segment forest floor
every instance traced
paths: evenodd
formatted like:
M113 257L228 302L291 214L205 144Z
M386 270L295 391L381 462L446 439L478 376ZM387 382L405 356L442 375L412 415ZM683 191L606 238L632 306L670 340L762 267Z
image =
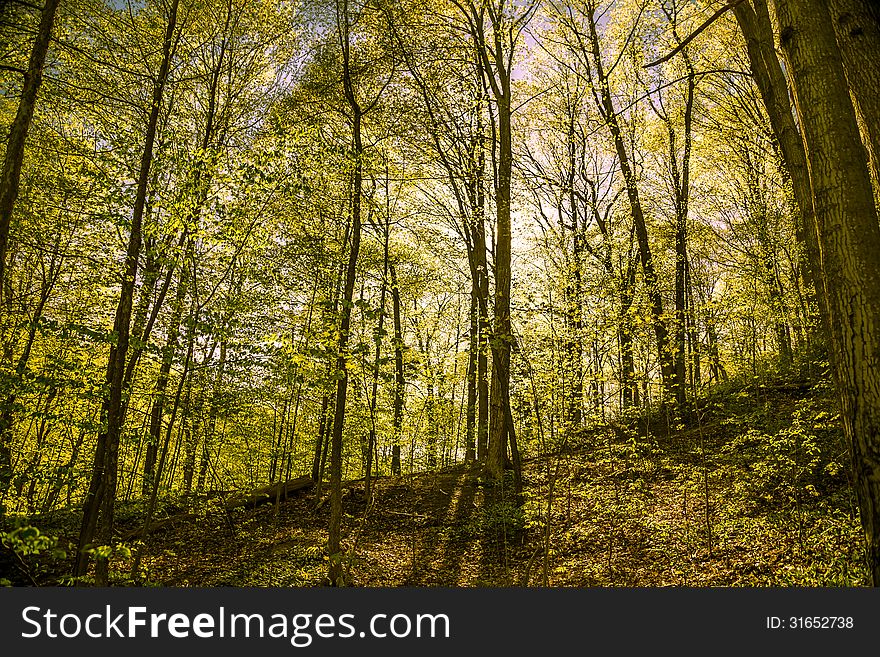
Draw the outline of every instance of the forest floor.
M695 421L670 427L642 420L586 433L561 453L529 459L524 462L524 505L516 506L511 479L492 485L467 466L374 480L374 501L367 508L363 481L347 483L344 502L345 566L350 584L358 586L857 586L866 584L860 529L846 472L846 455L827 394L817 390L770 386L762 390L725 390L706 400ZM313 490L284 501L229 513L208 499L197 516L149 535L140 547L145 584L163 586L320 586L326 573L326 530L330 505L317 503ZM113 559L118 584L125 584L130 562L125 555ZM120 513L120 532L137 527L138 515ZM55 583L63 568L47 568L36 582Z

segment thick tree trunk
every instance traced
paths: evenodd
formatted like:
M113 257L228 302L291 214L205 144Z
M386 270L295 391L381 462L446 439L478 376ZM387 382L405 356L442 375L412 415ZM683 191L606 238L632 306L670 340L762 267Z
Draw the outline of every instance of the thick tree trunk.
M786 79L774 47L773 32L766 0L752 0L753 9L746 1L736 5L733 10L746 42L751 71L761 96L786 169L791 179L794 196L799 212L799 221L795 222L797 240L801 246L803 270L810 283L814 286L821 316L828 315L825 306L825 293L819 265L820 258L812 193L803 141L792 111L792 107Z
M875 201L880 208L880 9L875 0L829 0L828 4L850 91L853 98L863 140L868 153L874 187Z
M484 471L490 479L499 480L503 477L506 450L512 418L505 396L509 388L511 346L513 342L510 311L512 239L511 216L511 185L513 160L511 127L512 107L511 64L515 41L514 30L508 22L510 17L504 15L504 3L475 4L469 1L466 7L458 5L465 12L475 44L478 70L482 85L487 82L495 101L497 120L497 135L493 132L493 141L498 153L496 172L495 198L496 204L494 316L490 345L493 358L488 442ZM491 33L487 32L486 17L491 18Z
M819 0L775 0L780 45L785 52L806 148L821 252L820 265L828 296L833 365L842 408L841 417L851 450L856 490L868 549L868 563L873 585L880 585L880 230L864 148L827 6Z

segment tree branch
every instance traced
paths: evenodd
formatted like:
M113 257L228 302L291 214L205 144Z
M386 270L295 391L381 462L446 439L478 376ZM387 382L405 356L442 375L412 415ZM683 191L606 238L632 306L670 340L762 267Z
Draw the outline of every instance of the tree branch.
M683 40L670 52L666 55L654 61L644 65L643 68L649 68L665 62L669 60L677 54L701 33L716 21L720 17L729 10L743 2L743 0L729 0L724 6L719 9L693 32Z
M0 70L5 70L15 72L27 77L28 73L26 70L13 66L0 64Z

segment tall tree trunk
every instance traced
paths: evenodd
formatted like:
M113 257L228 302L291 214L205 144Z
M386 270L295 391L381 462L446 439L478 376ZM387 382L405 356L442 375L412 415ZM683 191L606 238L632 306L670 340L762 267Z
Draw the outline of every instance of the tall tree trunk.
M80 532L74 575L79 578L86 574L89 560L87 549L95 540L100 545L111 545L113 532L119 442L123 424L123 381L126 367L134 291L142 240L142 224L154 144L165 85L170 67L179 0L172 0L163 43L162 62L154 83L150 112L141 160L122 284L114 322L115 343L111 346L105 380L108 389L102 412L105 428L98 437L91 481L84 505L82 526ZM108 584L108 559L100 559L96 565L95 583L101 587Z
M474 228L474 242L475 266L479 274L477 287L478 297L478 314L477 379L477 429L476 433L477 447L477 458L485 461L488 451L489 421L489 364L488 360L489 350L488 344L490 331L488 302L489 298L489 287L488 264L486 252L486 244L485 225L481 214L477 219Z
M18 195L26 142L33 116L38 93L42 82L44 68L59 0L45 0L40 22L32 49L15 119L10 127L0 184L0 308L5 287L5 269L12 215Z
M676 136L671 121L667 120L671 166L674 188L676 218L675 239L675 288L674 292L675 314L674 360L675 364L675 398L679 409L683 408L686 402L687 361L686 344L686 333L689 322L687 304L689 279L687 275L688 261L688 228L690 177L690 160L692 145L692 127L693 111L696 82L695 72L685 48L681 53L687 70L687 88L683 121L684 143L680 169L677 162Z
M867 149L874 187L875 201L880 207L880 9L875 0L829 0L828 4L849 87L854 103L864 143Z
M502 63L503 55L496 50L497 57L494 62L494 74L483 45L484 66L491 80L497 108L498 134L498 157L496 199L495 273L494 318L491 342L493 362L493 388L497 388L499 402L490 404L492 415L489 421L489 438L485 470L488 477L499 481L503 476L505 456L509 429L512 418L504 397L509 387L511 346L513 341L510 311L512 236L511 215L511 183L513 159L512 152L511 118L512 114L510 72ZM493 23L493 30L498 32L503 29L496 19Z
M362 110L356 98L353 84L350 54L350 21L348 0L342 0L342 12L338 16L340 41L342 49L344 94L351 113L352 131L353 182L351 194L351 244L346 272L339 328L338 350L336 367L337 385L330 455L330 516L328 536L328 580L332 586L344 585L341 546L342 492L342 448L346 399L348 384L347 353L353 298L361 236L361 202L363 178Z
M604 69L594 9L588 9L587 14L591 54L596 71L599 95L597 99L597 103L603 118L607 124L612 137L623 177L632 214L644 281L655 335L662 380L667 394L674 399L678 388L677 373L673 356L673 347L670 343L670 337L664 314L663 302L659 287L659 282L647 231L647 227L635 173L631 165L618 115L615 109L607 76Z
M766 0L751 0L751 6L746 2L739 3L733 10L738 23L745 38L751 70L763 102L786 169L791 179L794 197L799 211L799 220L795 222L796 237L801 247L801 269L815 289L817 302L821 316L827 317L826 294L820 268L820 257L814 206L804 145L795 119L784 72L775 50L772 26Z
M389 263L389 271L391 279L392 302L393 310L395 376L392 429L392 451L391 474L398 477L401 473L401 441L405 388L403 360L403 350L404 346L402 331L401 305L399 283L396 269L393 263Z
M571 259L566 269L565 300L566 307L567 333L565 350L567 362L565 368L571 385L567 386L567 401L566 422L568 432L576 431L582 423L583 391L584 376L583 361L582 275L584 243L584 235L581 227L579 205L575 183L578 170L577 145L575 138L575 120L572 112L568 128L566 141L567 155L567 178L566 183L569 209L568 228L572 236L572 244ZM563 236L567 232L563 226Z
M467 187L470 204L470 216L464 219L465 233L469 238L466 242L471 278L471 334L468 373L468 412L473 408L473 430L468 433L469 439L472 434L474 445L471 459L485 460L488 449L489 411L488 340L490 332L489 315L489 284L485 226L485 203L484 180L486 166L482 109L482 103L479 103L476 119L477 126L472 144L472 152L476 152L476 162ZM473 386L473 401L471 397L471 381Z
M477 281L472 279L472 285L470 294L468 315L469 323L468 335L469 337L467 370L466 375L466 419L465 442L465 462L471 462L476 459L476 428L477 406L477 355L479 348L479 307L477 297Z
M864 148L828 8L821 0L775 0L780 45L786 56L805 145L812 189L821 254L820 264L827 293L833 367L839 392L844 430L850 444L857 497L867 545L869 570L874 586L880 585L880 366L880 227Z
M386 219L384 229L383 256L383 269L380 294L379 313L375 337L375 347L372 377L372 386L369 401L370 419L371 423L369 431L366 459L365 495L369 503L372 493L371 486L373 455L377 442L377 409L378 389L381 361L381 350L384 326L389 260L390 220L391 215L388 182L389 175L386 162Z
M154 398L150 413L149 434L144 460L142 484L142 492L144 496L149 495L152 489L162 429L166 391L174 358L180 335L180 329L186 297L188 292L188 268L184 266L178 279L177 289L165 344L162 349L160 367L154 388Z

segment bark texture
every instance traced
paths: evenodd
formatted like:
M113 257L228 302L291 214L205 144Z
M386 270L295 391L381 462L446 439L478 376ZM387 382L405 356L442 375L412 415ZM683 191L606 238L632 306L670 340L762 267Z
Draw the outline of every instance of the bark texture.
M815 208L821 270L827 293L833 366L839 392L844 430L850 445L856 490L867 544L869 568L874 585L880 585L880 233L866 157L841 58L827 6L819 0L775 0L779 42L787 58L798 114L801 122Z

